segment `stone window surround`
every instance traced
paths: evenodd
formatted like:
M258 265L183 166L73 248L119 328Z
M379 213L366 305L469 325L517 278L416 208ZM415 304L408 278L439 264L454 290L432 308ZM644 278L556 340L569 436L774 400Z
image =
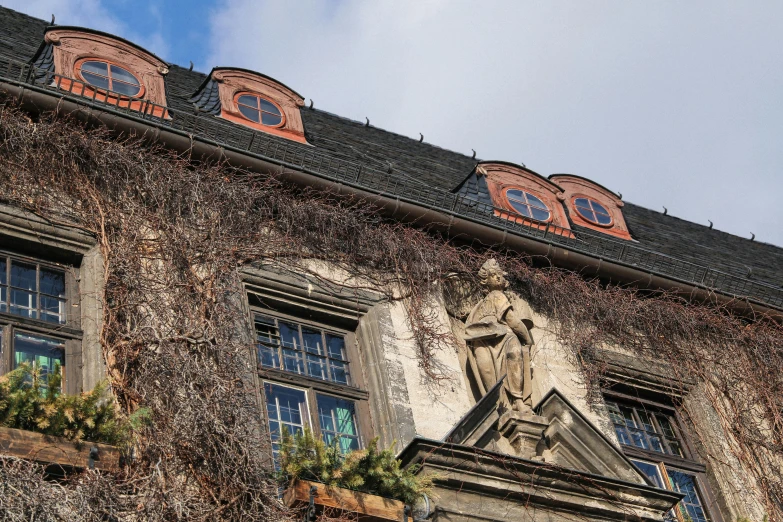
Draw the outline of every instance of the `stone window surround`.
M384 345L393 334L387 303L381 295L369 291L352 289L338 284L332 285L321 279L270 266L242 268L244 304L247 308L248 333L253 332L252 312L258 307L251 304L251 295L263 299L263 313L286 314L293 320L347 333L346 344L353 345L349 354L351 374L356 386L350 387L278 370L258 367L253 376L259 410L266 416L262 381L274 381L281 385L301 388L310 386L316 391L356 401L359 430L364 445L377 435L381 448L390 447L393 442L403 446L415 436L413 417L405 387L395 386L395 382L404 382L403 372L384 357ZM269 445L268 422L264 417L262 438L265 445ZM252 359L256 366L255 339L247 338L254 348Z
M120 66L132 73L141 82L142 92L138 95L133 97L133 101L143 99L164 107L167 105L164 76L169 72L168 66L164 61L138 46L120 38L99 32L80 28L58 26L48 29L44 37L45 41L52 45L54 66L55 73L64 77L76 79L80 78L78 72L79 64L87 60L106 61ZM130 108L141 108L135 106L138 102L132 102ZM92 93L88 94L87 89L83 89L85 95L92 97ZM163 116L162 109L158 111ZM70 88L63 84L63 88ZM74 88L74 93L79 89Z
M63 391L69 394L76 394L90 390L100 381L107 377L99 340L99 329L102 316L100 302L100 279L102 272L100 257L94 238L78 229L51 224L33 214L8 205L0 205L0 241L3 245L4 253L14 259L36 263L62 271L66 274L66 324L58 324L7 313L0 313L0 327L2 331L2 352L0 356L0 375L13 369L13 338L15 333L43 336L63 342L65 363Z
M236 68L214 68L209 77L218 84L221 112L220 117L245 126L271 134L302 143L306 143L303 124L300 112L300 108L304 106L304 98L297 93L281 83L260 73ZM239 110L237 103L237 97L242 94L255 95L266 99L278 107L281 111L283 118L281 125L277 126L270 126L254 122L243 116Z
M685 457L681 458L677 456L625 445L620 446L624 454L631 459L645 461L656 466L663 475L661 468L681 471L694 477L702 506L710 521L715 522L723 522L722 514L715 497L709 486L706 466L700 462L694 449L693 442L687 430L683 428L685 424L683 417L668 397L661 397L657 400L645 398L640 394L631 395L625 392L630 390L617 391L611 387L605 387L602 391L605 399L619 404L662 413L672 418L675 422L674 428L682 447ZM678 510L676 515L679 522L686 522Z
M623 201L619 196L593 181L572 174L554 174L548 177L550 181L562 188L564 196L562 200L568 207L568 214L572 222L577 225L622 239L632 240L629 230L622 213ZM600 225L585 218L576 210L574 202L578 198L585 198L593 200L602 205L609 213L613 223L607 225Z

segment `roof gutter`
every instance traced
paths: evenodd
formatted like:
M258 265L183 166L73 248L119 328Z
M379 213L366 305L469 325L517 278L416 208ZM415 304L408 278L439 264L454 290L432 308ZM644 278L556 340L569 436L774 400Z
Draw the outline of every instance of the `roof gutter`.
M260 173L276 175L282 179L300 186L312 187L338 194L361 198L378 209L384 216L439 232L451 237L466 237L480 242L488 247L501 247L535 257L545 257L552 265L576 271L583 275L601 277L617 283L630 284L643 288L668 290L692 300L717 304L739 314L755 317L764 316L783 323L783 312L751 299L742 299L727 295L674 278L640 270L633 266L573 251L547 241L508 233L504 228L489 226L469 219L430 208L398 196L372 193L351 184L329 180L315 172L282 162L271 160L144 119L114 112L91 102L24 83L0 82L0 94L17 99L22 108L33 113L55 112L72 116L89 125L102 125L116 133L139 137L146 141L189 155L195 159L208 159L225 161L233 166Z

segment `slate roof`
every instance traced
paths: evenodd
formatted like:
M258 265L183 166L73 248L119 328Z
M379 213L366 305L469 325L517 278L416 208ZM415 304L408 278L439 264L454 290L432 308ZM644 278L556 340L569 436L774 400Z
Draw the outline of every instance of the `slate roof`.
M308 146L265 134L261 142L247 148L250 152L262 154L276 144L308 158L318 153L323 158L340 161L340 168L345 170L347 164L360 171L365 167L406 182L407 191L398 195L416 199L418 192L409 187L440 188L444 194L433 198L431 194L420 203L437 206L439 201L447 201L451 191L486 205L467 205L465 209L485 208L488 201L486 186L470 176L478 162L475 158L316 109L302 108L302 117ZM779 289L783 288L783 248L742 238L641 207L627 202L623 211L636 247L731 274L740 278L766 282ZM256 132L215 117L215 99L205 74L172 64L166 79L167 101L176 122L178 112L183 115L198 113L218 121L217 126L233 133ZM43 35L49 23L8 9L0 7L0 56L28 63L39 57L39 63L47 63ZM594 252L605 252L622 248L615 239L571 225L577 235L594 246ZM499 224L517 232L521 227L504 222ZM394 189L386 187L383 191L393 193ZM783 309L783 299L776 306ZM696 270L692 278L699 279Z

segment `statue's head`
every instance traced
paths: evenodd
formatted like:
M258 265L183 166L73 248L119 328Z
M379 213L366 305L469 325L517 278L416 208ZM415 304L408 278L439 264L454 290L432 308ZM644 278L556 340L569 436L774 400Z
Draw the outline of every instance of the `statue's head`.
M482 285L491 291L494 290L503 290L508 287L508 282L505 277L505 273L494 258L485 262L480 269L478 274Z

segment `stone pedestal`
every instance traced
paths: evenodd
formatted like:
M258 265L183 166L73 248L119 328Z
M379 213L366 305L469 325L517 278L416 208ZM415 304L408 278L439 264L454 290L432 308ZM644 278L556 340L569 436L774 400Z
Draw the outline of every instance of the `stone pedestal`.
M532 414L524 414L514 411L507 411L500 416L497 426L498 431L510 444L517 456L522 458L531 459L537 456L537 451L539 444L542 440L544 431L548 428L550 422L546 418Z

